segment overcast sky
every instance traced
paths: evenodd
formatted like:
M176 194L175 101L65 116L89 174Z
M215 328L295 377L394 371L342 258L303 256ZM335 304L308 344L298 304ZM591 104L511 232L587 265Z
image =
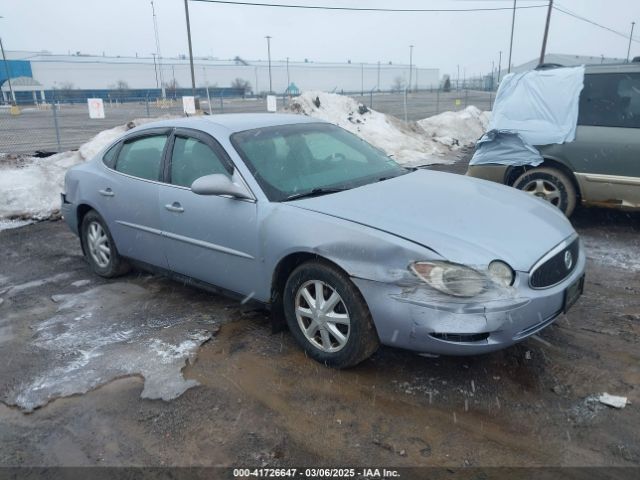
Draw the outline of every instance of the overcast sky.
M267 59L265 35L272 35L272 59L335 61L409 63L409 44L414 44L414 63L421 67L437 67L444 73L455 73L457 64L468 76L490 71L492 61L498 62L498 52L502 49L504 66L508 53L512 10L485 12L446 13L383 13L324 11L226 5L191 1L190 7L194 55L232 58L237 55L247 59ZM113 55L148 55L156 51L150 1L143 0L0 0L0 34L8 50L48 50L54 53L80 52ZM625 58L629 40L554 10L552 16L547 52L618 57ZM640 23L640 0L561 0L557 5L628 35L632 19ZM275 3L395 8L459 8L512 7L512 0L271 0ZM188 53L183 0L155 0L162 53L165 57ZM512 63L519 64L539 56L547 8L532 8L517 10ZM518 6L544 5L548 0L518 0ZM640 55L640 43L633 41L631 55ZM640 24L633 35L640 41Z

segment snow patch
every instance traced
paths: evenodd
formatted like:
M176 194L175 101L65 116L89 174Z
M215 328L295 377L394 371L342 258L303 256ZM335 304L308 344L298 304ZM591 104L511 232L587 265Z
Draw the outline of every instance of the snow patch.
M476 141L486 132L490 119L490 112L482 111L474 106L468 106L463 110L454 112L449 111L430 117L420 120L417 123L425 132L429 136L439 143L449 146L453 149L457 149L462 147L475 145Z
M130 375L141 375L145 381L141 398L172 400L199 383L183 377L182 370L186 363L193 361L201 344L209 340L215 332L202 329L188 319L171 315L164 319L145 323L140 323L140 312L146 310L150 292L142 287L126 283L113 283L96 287L78 294L55 294L57 302L56 311L52 316L30 326L33 333L24 355L35 356L40 360L42 367L22 369L15 383L1 386L0 400L9 405L14 405L28 412L45 405L55 398L85 393L114 379ZM0 342L11 337L0 330Z
M60 207L60 194L64 188L64 176L68 168L93 158L103 149L129 129L156 120L143 118L100 132L76 151L67 151L44 158L32 157L21 157L17 161L13 162L6 160L0 162L0 222L0 229L23 225L7 222L7 220L24 220L29 219L40 220L49 218L59 213Z
M419 165L452 163L452 160L444 157L452 151L448 146L438 142L425 134L421 127L414 123L405 123L394 117L378 112L360 104L351 97L317 91L309 91L293 99L289 107L290 111L324 120L341 127L359 136L368 142L392 156L399 163L406 165Z

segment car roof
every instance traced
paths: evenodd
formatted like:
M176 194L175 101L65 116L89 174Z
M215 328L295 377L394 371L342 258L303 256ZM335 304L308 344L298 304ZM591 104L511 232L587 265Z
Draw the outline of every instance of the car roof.
M256 113L233 113L229 114L201 115L196 116L168 119L146 123L126 133L131 133L152 128L172 127L181 128L190 128L216 134L220 134L225 133L229 135L237 132L280 125L307 123L327 123L323 120L298 114Z

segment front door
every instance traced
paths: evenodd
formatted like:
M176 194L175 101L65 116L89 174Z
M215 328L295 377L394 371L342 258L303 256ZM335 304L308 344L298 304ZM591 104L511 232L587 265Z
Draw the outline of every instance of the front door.
M166 184L160 187L160 214L163 226L163 240L168 261L171 270L249 297L255 291L259 268L257 216L257 204L253 201L214 195L208 196L195 194L189 189L194 180L208 174L225 174L237 182L242 181L224 149L208 135L186 129L176 130L170 146L171 153L165 174Z

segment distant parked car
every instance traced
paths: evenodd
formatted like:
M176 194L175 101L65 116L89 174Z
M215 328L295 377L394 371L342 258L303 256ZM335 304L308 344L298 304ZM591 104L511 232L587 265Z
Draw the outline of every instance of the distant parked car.
M574 141L561 144L537 146L545 162L536 167L513 167L495 164L470 166L467 175L509 185L546 200L570 216L577 204L635 210L640 210L640 61L627 64L586 66L584 88L580 97L577 133Z
M506 347L542 329L573 304L582 292L585 255L575 231L560 211L509 188L457 175L404 168L359 138L334 125L299 115L239 114L162 121L131 130L94 159L67 172L62 202L63 215L70 228L80 236L82 248L94 273L109 278L126 272L131 262L195 284L259 302L272 309L274 321L284 317L294 337L312 358L335 367L352 367L372 354L380 343L427 353L463 355L483 353Z

